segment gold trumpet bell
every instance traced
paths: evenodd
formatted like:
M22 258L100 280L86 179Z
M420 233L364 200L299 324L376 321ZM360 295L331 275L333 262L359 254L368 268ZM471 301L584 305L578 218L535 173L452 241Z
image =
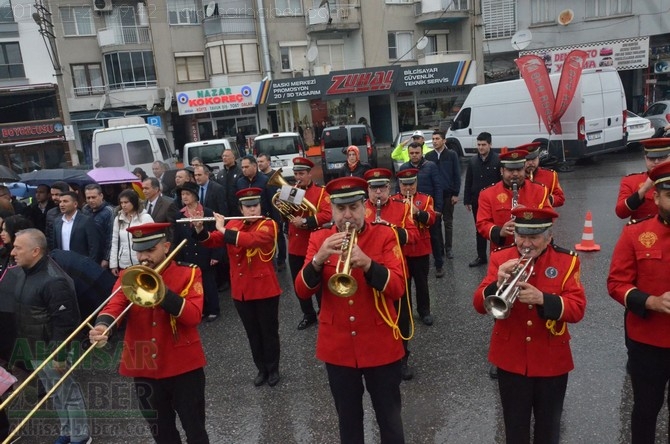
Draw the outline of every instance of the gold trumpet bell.
M358 287L357 282L351 275L343 273L339 273L332 276L331 277L328 282L328 286L331 292L336 296L346 298L353 296L356 292Z
M162 302L165 296L166 290L164 282L161 276L153 269L143 265L136 265L127 269L124 274L121 281L122 290L127 299L134 304L143 307L149 308L157 306Z

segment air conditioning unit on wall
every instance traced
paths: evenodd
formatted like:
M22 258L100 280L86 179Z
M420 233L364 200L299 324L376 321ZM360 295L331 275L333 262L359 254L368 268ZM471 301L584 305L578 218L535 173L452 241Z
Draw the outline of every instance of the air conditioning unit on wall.
M113 10L112 0L93 0L93 10L98 12L111 11Z

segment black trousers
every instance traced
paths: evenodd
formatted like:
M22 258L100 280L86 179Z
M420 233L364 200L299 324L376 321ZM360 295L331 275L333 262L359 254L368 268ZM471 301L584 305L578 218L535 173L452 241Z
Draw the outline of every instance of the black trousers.
M670 349L657 347L640 343L628 338L627 342L629 367L634 399L631 427L631 444L655 443L657 417L661 409L668 390L668 382L670 378ZM670 443L670 431L666 440ZM670 392L668 392L669 400L670 404Z
M451 249L453 244L453 224L454 206L451 201L451 194L447 194L445 191L444 195L442 215L442 218L444 226L444 243L445 251ZM439 221L436 221L436 225L440 226L439 225Z
M365 390L369 392L380 431L381 444L389 444L404 443L404 434L401 413L401 397L400 393L401 371L401 365L400 360L387 365L365 368L356 368L346 367L325 363L331 391L334 400L339 422L340 440L341 444L364 444L364 433L363 420L364 414L362 398Z
M279 295L270 298L246 301L233 300L234 304L245 329L250 346L254 363L260 372L268 373L279 370L280 344L278 326Z
M276 256L278 263L285 263L287 256L287 243L283 228L282 227L285 222L281 220L277 221L278 225L277 249Z
M533 444L558 444L560 439L560 422L568 378L568 374L552 377L530 377L498 369L498 383L504 419L506 440L508 444L530 444L531 415L535 418Z
M218 287L216 281L216 269L218 265L212 266L208 265L201 268L204 295L203 310L203 315L220 315L220 304L218 291Z
M487 239L479 234L475 227L476 233L476 240L477 256L482 259L487 259ZM472 212L476 226L478 207L478 203L472 203Z
M445 252L444 245L444 241L442 233L442 228L440 222L436 221L429 229L430 234L432 251L434 260L435 267L438 269L443 267L444 263L444 258Z
M411 257L406 257L409 273L407 286L410 297L410 305L411 303L411 282L413 278L416 288L416 295L417 309L419 316L423 317L424 316L430 314L430 299L428 283L428 276L430 265L430 258L428 254L423 256Z
M205 427L205 376L203 367L183 374L163 379L134 378L134 383L142 415L150 426L150 430L155 442L159 444L181 444L182 440L175 424L177 413L186 435L188 444L208 444L209 440Z
M288 256L289 266L293 283L297 276L304 264L305 256L301 256L290 254ZM316 318L317 314L312 302L312 298L306 299L298 298L300 304L301 310L305 317ZM321 290L319 289L316 294L317 306L320 306L321 294Z

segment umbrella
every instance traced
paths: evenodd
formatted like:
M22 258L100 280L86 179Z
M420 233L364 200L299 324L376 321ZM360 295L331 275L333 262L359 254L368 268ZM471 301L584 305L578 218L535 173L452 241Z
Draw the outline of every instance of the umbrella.
M16 182L20 181L20 178L18 174L11 169L4 165L0 165L0 182Z
M99 184L122 183L135 182L139 182L139 179L135 175L124 168L120 167L102 167L91 170L87 173L89 177Z
M74 169L66 169L61 168L57 169L47 169L37 170L27 173L19 174L21 181L29 185L36 185L43 184L50 185L54 182L58 181L62 181L79 185L80 187L94 182L86 173L84 170Z

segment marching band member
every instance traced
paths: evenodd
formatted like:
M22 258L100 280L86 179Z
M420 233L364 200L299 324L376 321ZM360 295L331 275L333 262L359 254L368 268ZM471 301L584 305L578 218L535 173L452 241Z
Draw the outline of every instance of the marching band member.
M494 323L488 357L491 363L498 367L498 383L505 425L506 442L510 444L530 443L531 416L535 416L533 443L559 443L560 423L569 372L574 368L567 323L576 323L583 318L586 305L585 292L580 280L580 263L576 254L553 245L551 227L558 214L550 207L541 209L517 207L511 211L515 218L515 245L498 249L491 254L488 273L474 293L473 304L478 313L485 313L485 299L504 289L500 286L528 260L535 271L526 268L526 280L522 276L517 283L518 297L509 310L509 317L499 319Z
M230 264L231 294L235 307L244 326L251 349L253 360L258 370L254 385L260 386L267 382L272 388L280 381L279 366L280 349L278 313L281 290L273 265L273 258L276 248L278 229L276 222L270 218L225 221L224 216L215 213L217 231L209 233L203 230L203 223L193 223L199 240L205 247L214 248L226 245ZM262 216L261 200L264 189L252 187L240 190L236 194L243 217Z
M124 343L119 372L124 376L133 377L141 412L156 443L163 444L181 443L181 438L175 423L177 413L189 443L209 443L205 425L205 357L198 329L203 307L203 290L200 270L194 265L185 265L172 261L164 270L161 276L166 288L164 300L157 307L148 308L133 304L127 315ZM153 269L166 260L170 245L165 237L171 223L148 223L130 228L133 239L132 247L141 263ZM94 328L89 331L89 339L101 347L108 339L104 332L129 304L123 292L118 292L101 311L96 320ZM114 289L119 289L125 269L119 277Z
M549 201L552 207L557 208L565 204L565 196L558 179L558 173L553 170L545 168L539 166L540 162L539 158L541 142L534 142L515 147L516 150L527 150L528 154L525 159L525 168L526 176L530 181L542 184L549 190Z
M324 187L316 184L312 180L311 170L314 166L313 162L304 157L295 157L293 161L293 169L297 187L305 189L304 197L317 208L317 214L311 214L305 211L300 211L294 214L288 219L289 229L288 234L289 238L288 245L289 265L293 282L304 264L310 236L314 230L331 221L331 209L329 196ZM312 302L311 298L299 298L300 306L303 313L303 318L297 326L297 330L303 330L317 322L317 314ZM320 304L320 294L316 293L317 304Z
M368 170L365 174L365 179L368 183L368 192L369 198L366 204L365 218L367 222L376 224L381 223L393 227L397 233L401 247L415 244L420 236L413 221L409 204L405 203L403 199L392 199L390 193L390 181L393 174L390 170L382 168ZM403 340L403 344L405 351L405 356L402 361L402 380L411 380L414 375L413 369L407 364L410 353L408 349L408 340L412 335L412 325L411 314L407 296L395 302L400 317L398 321ZM405 265L405 277L408 273Z
M656 443L656 426L658 414L662 407L670 375L670 287L663 277L669 275L668 254L670 246L670 162L665 162L649 171L649 177L654 185L653 199L657 208L654 216L632 221L625 226L613 252L608 281L609 295L626 308L625 327L628 356L628 366L633 392L633 403L631 431L633 444Z
M316 351L317 358L325 362L330 386L339 420L340 442L347 443L364 443L363 402L362 397L365 390L369 392L380 430L381 443L404 443L404 435L401 414L401 359L404 353L395 323L396 313L392 302L403 297L405 283L401 249L395 231L382 224L371 224L365 219L366 208L364 202L367 184L362 178L346 177L330 181L326 188L331 197L334 226L314 232L309 241L305 265L294 282L298 297L308 299L319 287L323 292ZM351 243L350 276L357 284L357 291L350 298L338 297L327 284L336 271L337 266L353 230L357 231L357 242ZM347 232L347 223L353 228Z
M436 222L436 214L434 210L432 197L426 194L417 191L417 177L419 170L411 167L396 174L401 192L391 197L396 200L404 200L408 204L413 203L410 207L412 218L418 230L418 238L416 242L403 245L403 253L406 259L408 270L407 282L408 298L410 302L410 314L411 312L411 279L415 281L416 289L417 311L423 323L428 326L433 325L433 318L431 314L428 281L428 273L430 269L430 255L432 250L430 232L430 227Z
M491 251L498 247L512 245L514 241L514 220L511 216L511 211L515 204L530 207L541 208L545 206L549 206L548 191L543 185L529 181L525 176L525 159L529 153L525 150L515 150L500 155L502 181L483 189L479 195L476 227L479 234L491 242Z

